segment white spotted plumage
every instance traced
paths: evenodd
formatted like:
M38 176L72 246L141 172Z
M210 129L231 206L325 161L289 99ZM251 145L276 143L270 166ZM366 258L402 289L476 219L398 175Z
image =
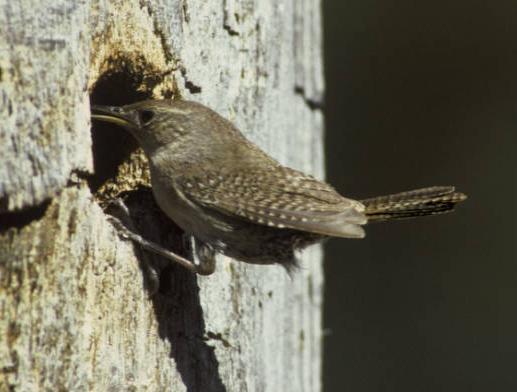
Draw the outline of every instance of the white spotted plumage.
M257 224L282 229L293 229L323 235L345 237L361 237L365 234L360 226L366 223L363 205L356 201L342 197L331 186L295 170L280 166L273 170L256 169L237 173L232 172L220 173L205 172L192 178L185 179L177 178L177 183L185 194L195 203L218 211L228 215L239 217ZM190 188L185 184L198 184Z

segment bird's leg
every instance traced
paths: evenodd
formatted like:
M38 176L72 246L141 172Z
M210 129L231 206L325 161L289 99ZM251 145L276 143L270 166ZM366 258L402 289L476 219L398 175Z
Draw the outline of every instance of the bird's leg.
M124 214L128 222L128 226L116 217L109 215L108 219L115 227L120 235L140 245L144 249L157 254L167 259L175 262L179 264L193 272L201 274L208 274L206 268L200 264L198 265L189 260L166 249L160 245L145 239L136 232L133 227L129 211L121 199L117 199L114 203L117 207L119 207ZM152 277L158 278L156 271L153 272Z
M208 275L212 274L215 270L216 265L215 254L215 250L209 245L195 238L195 252L199 263L196 263L197 273L201 275Z
M188 255L192 255L192 257L196 266L196 272L201 275L208 275L212 274L215 270L216 261L215 260L215 250L209 245L189 234L185 233L182 238L183 246Z

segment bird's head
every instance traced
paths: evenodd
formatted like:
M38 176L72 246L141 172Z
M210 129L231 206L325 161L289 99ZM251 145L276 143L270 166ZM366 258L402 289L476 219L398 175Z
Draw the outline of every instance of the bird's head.
M218 115L206 107L195 102L174 100L147 100L123 106L105 106L95 105L91 107L92 119L113 123L126 129L135 137L142 148L148 154L161 147L172 143L177 144L184 142L205 140L211 138L217 129L210 125Z
M248 164L252 166L262 165L273 166L278 163L248 141L232 123L204 105L192 101L170 100L147 100L123 106L92 106L92 119L110 122L118 125L129 131L135 138L151 161L157 157L163 158L163 152L167 152L167 160L176 167L195 167L199 165L227 168L237 165L242 166Z

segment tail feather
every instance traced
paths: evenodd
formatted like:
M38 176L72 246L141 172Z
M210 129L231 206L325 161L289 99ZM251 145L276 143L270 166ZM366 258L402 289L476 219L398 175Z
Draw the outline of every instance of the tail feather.
M451 186L433 186L435 187L424 188L411 191L394 194L361 200L361 203L365 205L365 213L369 221L378 221L394 219L402 219L420 216L440 214L452 211L456 204L466 199L466 195L459 192L455 192L455 188Z

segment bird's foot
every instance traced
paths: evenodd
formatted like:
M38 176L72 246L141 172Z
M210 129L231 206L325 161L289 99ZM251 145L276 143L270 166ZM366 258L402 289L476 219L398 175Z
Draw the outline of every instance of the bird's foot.
M113 225L121 237L132 241L136 243L146 250L152 252L181 265L191 271L203 275L208 275L214 272L215 268L215 260L214 253L208 245L204 244L199 245L196 241L196 253L200 261L199 265L167 249L156 243L147 240L137 233L131 218L129 210L122 200L118 198L112 204L119 209L123 215L121 219L108 214L108 219ZM153 284L159 286L159 274L154 268L148 265L149 270L149 276Z

